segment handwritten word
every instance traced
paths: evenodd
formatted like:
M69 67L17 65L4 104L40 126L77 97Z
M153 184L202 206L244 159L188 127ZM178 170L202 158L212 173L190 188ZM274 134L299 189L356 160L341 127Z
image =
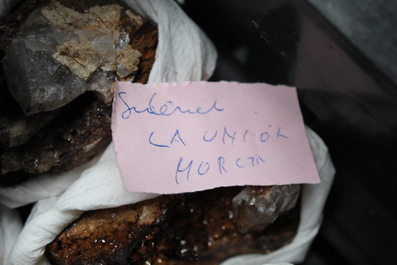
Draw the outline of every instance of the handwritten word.
M211 170L215 170L217 172L221 175L226 174L234 167L242 168L250 166L254 167L255 166L265 163L265 160L259 155L255 154L255 156L248 157L242 158L240 157L234 160L226 162L226 160L223 156L219 156L215 164L215 167L211 168L211 163L202 161L199 165L192 160L186 165L182 165L184 158L180 157L176 168L175 179L176 184L179 185L178 174L186 172L186 178L189 182L189 178L194 165L199 176L203 176Z
M155 133L154 131L150 134L149 139L149 143L154 146L158 147L162 147L169 148L172 143L176 142L180 142L185 146L187 145L183 139L178 128L172 137L169 144L160 143L156 143L152 138ZM228 131L225 126L221 138L222 143L226 145L229 141L233 145L235 140L238 140L237 135L241 135L236 132L232 133ZM209 134L207 130L204 132L202 137L203 141L208 143L212 142L217 138L218 134L218 130L215 130L215 133ZM267 132L262 132L259 136L259 141L265 143L270 139L270 134ZM276 138L288 138L288 136L281 134L281 127L278 127L278 132L277 130ZM247 140L247 135L250 130L245 130L242 136L241 141L246 142Z
M179 130L177 129L174 135L171 140L170 144L173 144L174 140L176 142L181 142L185 147L186 145L182 139L179 133ZM149 138L149 142L150 144L155 146L158 147L164 147L169 148L169 145L163 145L157 144L153 142L152 141L151 139L154 133L154 131L150 134Z
M217 101L215 100L211 108L205 111L201 111L202 106L199 106L193 111L189 109L183 110L178 106L172 108L173 102L167 100L166 104L162 105L156 113L156 108L152 104L152 102L157 93L154 93L148 103L148 107L142 110L137 110L136 107L130 107L127 103L123 98L122 95L128 94L125 92L119 92L118 95L127 108L126 110L122 112L122 119L128 119L133 111L138 114L145 112L149 114L163 116L170 116L177 112L184 114L199 114L203 115L208 113L213 110L218 111L222 111L225 109L216 107Z

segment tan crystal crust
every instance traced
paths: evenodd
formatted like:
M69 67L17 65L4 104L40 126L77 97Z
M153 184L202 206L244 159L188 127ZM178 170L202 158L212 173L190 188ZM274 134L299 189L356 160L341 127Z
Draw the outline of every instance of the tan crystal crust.
M132 49L130 45L123 45L123 41L128 43L129 40L122 40L119 36L129 36L122 33L122 28L119 27L122 7L117 5L95 6L91 8L85 13L79 13L56 2L42 10L42 14L54 27L78 36L78 40L71 40L58 47L57 51L53 56L56 60L70 68L73 73L83 79L88 80L91 76L100 66L102 70L109 71L116 71L121 78L124 78L138 70L139 59L142 55L137 51ZM138 15L133 15L131 11L127 9L126 14L140 25L144 24L142 18Z

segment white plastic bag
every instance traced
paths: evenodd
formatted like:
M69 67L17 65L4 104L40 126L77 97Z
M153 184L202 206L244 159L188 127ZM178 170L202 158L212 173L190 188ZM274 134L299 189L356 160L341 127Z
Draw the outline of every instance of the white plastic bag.
M18 212L14 210L0 204L0 264L5 264L11 249L17 237L21 231L23 226Z
M17 196L13 196L13 190L9 189L7 193L0 191L3 196L0 201L14 207L39 200L33 209L25 226L19 235L9 256L8 264L48 264L43 254L45 245L51 242L65 226L78 217L85 211L90 210L115 207L136 202L157 196L156 194L138 193L127 192L123 187L118 169L112 143L98 159L74 171L73 176L67 174L45 177L25 183ZM156 59L149 78L149 82L171 82L196 81L208 79L215 67L216 59L216 51L208 39L186 15L174 1L168 0L134 1L130 0L126 2L137 12L159 24L159 43L156 54ZM226 260L223 264L261 264L283 260L289 262L301 262L320 226L322 215L322 210L333 179L334 170L325 145L316 134L309 130L307 132L322 183L317 185L305 185L302 192L302 203L301 222L298 230L298 234L292 243L268 255L243 255Z
M53 197L40 201L36 204L28 221L20 235L10 256L10 264L34 264L38 261L44 262L43 255L45 245L51 242L62 229L86 210L114 207L152 198L156 194L138 193L127 192L123 189L121 179L118 175L118 168L108 167L114 163L112 145L105 152L96 166L84 172L81 178L76 181L65 193L58 197ZM322 210L333 179L334 169L323 141L309 129L307 131L309 140L322 182L315 185L304 185L302 193L302 200L301 221L297 235L292 243L272 253L266 255L260 254L253 254L238 256L227 260L222 264L260 264L282 260L295 263L303 260L320 226L322 218ZM103 174L98 181L97 171L101 171Z

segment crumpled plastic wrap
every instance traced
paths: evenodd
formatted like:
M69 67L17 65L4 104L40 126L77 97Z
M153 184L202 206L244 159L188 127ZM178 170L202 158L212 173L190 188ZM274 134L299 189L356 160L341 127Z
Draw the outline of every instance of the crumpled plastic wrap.
M5 264L9 253L17 237L21 231L23 226L19 215L18 211L14 209L10 209L4 205L0 204L0 264Z
M73 172L70 179L70 174L47 176L25 183L17 188L4 189L0 190L0 202L11 207L17 207L37 201L22 231L15 229L11 237L1 237L0 244L0 261L5 261L4 264L49 264L43 255L45 245L53 240L58 233L69 223L80 216L84 211L105 208L109 208L133 203L155 197L157 194L127 192L123 187L114 152L112 143L97 160ZM149 78L149 82L176 82L205 80L209 78L214 70L217 56L212 44L196 25L192 22L175 2L171 0L151 1L127 0L126 2L138 13L158 23L159 27L159 45L157 49L155 62ZM284 261L293 263L302 261L321 224L322 210L335 172L326 147L320 138L308 128L307 133L322 183L315 185L303 185L302 196L301 221L297 235L292 243L270 254L247 255L237 256L226 261L221 264L262 264L279 261ZM9 223L2 221L1 226L9 228L10 224L22 228L21 222L16 214L15 210L9 211L1 211L1 220L8 219ZM4 3L8 0L0 0L0 8Z

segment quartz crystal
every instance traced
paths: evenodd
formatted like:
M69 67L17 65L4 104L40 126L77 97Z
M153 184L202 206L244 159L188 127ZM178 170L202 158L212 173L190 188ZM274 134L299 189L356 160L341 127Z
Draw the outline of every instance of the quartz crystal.
M276 220L280 213L291 209L295 206L300 193L300 185L294 184L290 185L285 185L263 186L260 187L250 186L245 187L240 193L233 198L233 201L235 220L240 230L245 231L258 225L272 223Z
M117 72L119 77L124 78L134 73L137 69L141 55L138 51L133 50L128 43L129 37L119 25L121 8L119 5L95 6L84 13L80 13L54 2L51 6L38 9L31 13L21 28L19 34L9 45L2 63L11 95L20 105L26 115L31 115L38 112L55 110L65 105L86 91L91 90L96 91L98 98L106 100L108 105L114 80L113 72Z
M54 173L68 171L88 161L104 150L111 140L111 112L116 80L146 83L154 61L158 38L158 31L156 25L142 18L137 14L120 6L117 1L61 0L62 4L52 1L30 1L19 9L0 28L0 186L14 185L45 172Z

